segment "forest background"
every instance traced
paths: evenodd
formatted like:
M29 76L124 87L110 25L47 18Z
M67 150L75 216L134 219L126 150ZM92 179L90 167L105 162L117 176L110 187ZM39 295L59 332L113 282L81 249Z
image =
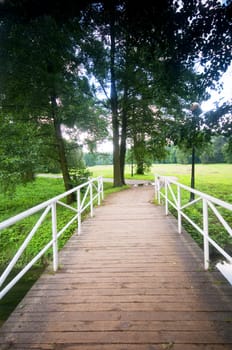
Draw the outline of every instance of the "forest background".
M66 190L72 188L79 180L88 177L86 166L101 162L113 162L113 186L122 186L125 182L124 170L126 162L136 163L135 172L141 175L154 162L193 162L231 161L231 100L218 100L210 111L203 112L200 105L210 99L213 91L222 89L220 78L231 66L231 2L192 0L184 1L168 0L151 3L147 1L135 5L133 1L114 0L110 1L57 1L55 8L51 1L6 1L0 3L0 107L1 118L0 131L0 161L1 165L0 182L2 190L9 193L16 184L33 181L38 172L61 172ZM98 143L108 138L112 141L112 155L98 155L94 152ZM84 155L87 146L89 153Z

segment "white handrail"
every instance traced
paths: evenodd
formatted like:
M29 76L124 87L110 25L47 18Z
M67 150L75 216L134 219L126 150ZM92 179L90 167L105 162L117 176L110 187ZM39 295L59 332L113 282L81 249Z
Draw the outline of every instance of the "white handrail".
M229 203L204 193L182 184L173 179L172 177L162 176L158 174L155 174L155 190L156 198L161 205L161 197L163 197L165 201L165 211L167 216L169 212L168 208L169 204L177 210L178 222L178 232L181 233L181 226L182 217L186 219L203 237L204 245L204 268L207 270L209 267L209 243L214 246L221 255L232 265L232 257L215 241L210 237L209 226L209 219L208 208L210 208L228 234L232 237L232 229L229 224L218 210L215 206L215 204L219 206L232 212L232 204ZM182 210L200 201L202 201L202 213L203 223L202 221L203 228L201 228ZM182 204L181 189L194 193L197 197L196 199L186 204ZM176 196L171 186L173 185L176 186L177 192ZM164 193L161 191L162 187L165 189Z
M0 292L0 300L19 280L42 256L50 247L53 247L53 270L57 272L58 266L58 239L63 233L73 222L77 220L78 230L79 235L81 232L81 214L85 211L87 207L90 207L91 216L93 216L93 210L94 202L97 198L97 203L99 204L104 195L103 182L103 178L101 177L91 179L87 182L80 185L66 192L40 204L0 223L0 230L6 229L18 222L44 209L44 210L40 217L34 225L30 232L0 277L0 288L6 280L12 270L34 235L48 214L51 213L52 230L51 231L51 239L25 267L9 282L4 287ZM74 212L74 216L64 226L58 233L57 228L57 205L61 205L69 209ZM77 206L76 208L59 201L75 191L77 194ZM80 190L86 187L86 190L81 201ZM89 193L90 197L86 204L86 200ZM97 181L97 186L93 183Z

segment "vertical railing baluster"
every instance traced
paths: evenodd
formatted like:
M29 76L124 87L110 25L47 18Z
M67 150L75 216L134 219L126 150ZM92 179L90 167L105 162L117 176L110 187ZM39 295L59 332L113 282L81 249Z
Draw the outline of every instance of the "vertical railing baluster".
M100 178L101 186L101 197L103 201L104 198L104 186L103 177Z
M158 200L158 194L157 190L158 184L157 186L158 179L157 181L157 176L155 175L154 187L155 191L155 200L159 201Z
M165 176L165 213L167 216L169 212L168 211L168 186L167 179Z
M157 187L158 201L159 206L161 202L160 191L160 178L157 178Z
M77 232L79 236L81 233L81 201L80 188L78 188L77 191L77 211L78 215L77 218L78 226L78 230Z
M93 186L92 182L89 183L90 189L90 214L92 218L93 216Z
M209 247L208 234L209 236L208 227L208 204L206 199L204 197L203 199L203 223L204 241L204 266L205 270L208 270L209 266Z
M160 206L160 184L159 177L157 176L155 176L155 198L157 201Z
M101 199L101 180L102 179L98 178L98 183L97 187L98 195L98 205L100 205Z
M53 245L53 270L56 271L58 270L58 250L57 233L57 217L56 206L56 202L53 202L51 207L52 211L52 227Z

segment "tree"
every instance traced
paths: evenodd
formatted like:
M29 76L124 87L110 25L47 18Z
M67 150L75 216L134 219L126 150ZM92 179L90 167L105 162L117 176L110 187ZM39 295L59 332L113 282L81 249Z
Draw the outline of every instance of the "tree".
M196 147L200 147L199 142L201 130L200 126L199 128L200 115L202 111L198 103L194 102L191 106L192 115L192 129L191 146L191 188L195 190L195 155ZM195 195L192 191L190 194L190 201L195 199ZM207 140L206 136L203 141ZM208 134L204 135L207 136L207 135Z
M191 153L191 188L194 189L195 187L195 166L196 150L203 150L210 141L212 135L211 130L205 127L204 122L204 118L202 117L201 110L199 104L195 102L191 106L190 110L186 111L186 115L181 122L179 121L173 125L174 129L172 129L174 138L173 139L176 145L182 150L186 153ZM192 191L190 194L190 201L194 200L195 196Z
M0 187L4 192L13 191L16 183L22 182L23 183L34 180L35 169L39 158L39 143L33 141L37 131L35 127L32 123L28 123L25 131L25 125L21 122L13 119L13 117L9 115L3 117L1 114L0 135L0 162L1 166L0 177Z
M221 6L215 1L204 2L200 1L187 1L183 3L168 1L161 4L151 4L148 14L146 3L133 4L133 10L128 2L127 10L131 16L129 23L130 29L133 33L134 46L138 51L138 57L143 57L142 67L150 78L150 92L153 92L154 104L160 108L165 107L166 113L175 117L180 126L186 121L183 112L184 107L196 99L201 101L209 96L206 87L215 85L222 72L226 70L231 61L230 49L231 45L231 21L229 15L229 9ZM194 115L189 125L194 134L197 128L197 136L191 135L196 142L198 147L203 147L209 140L209 132L200 133L200 127L196 119ZM192 187L194 187L195 176L194 171L195 147L192 141ZM200 65L202 70L196 70L196 64ZM186 133L187 138L190 133Z
M227 163L232 163L232 142L231 138L230 138L223 148L223 151L224 157Z
M224 136L218 135L220 136L213 136L210 145L206 149L200 156L200 159L202 163L224 163L225 161L225 155L224 150L227 144L228 144L227 140Z
M26 123L31 122L42 131L44 125L48 125L50 133L49 141L53 137L53 144L62 173L66 191L73 187L69 172L64 140L62 134L62 125L72 127L76 125L83 130L96 130L103 120L99 108L95 108L92 93L87 79L81 70L81 64L84 58L77 54L78 46L76 42L79 29L71 33L68 24L59 26L53 18L45 16L26 22L6 20L1 22L1 40L2 48L0 60L1 64L1 100L2 112L5 116L10 112L16 119Z
M208 86L212 87L231 62L231 6L224 7L216 0L203 1L199 0L189 0L181 2L173 0L167 0L154 2L146 1L136 3L128 0L103 0L97 3L92 1L84 1L73 6L68 1L66 8L63 0L58 1L57 7L49 6L50 0L44 7L38 6L37 0L33 2L34 10L29 1L25 0L16 5L15 0L8 3L7 10L22 13L28 18L39 16L44 13L50 14L63 23L69 19L75 19L74 23L88 29L81 40L85 54L87 45L91 48L93 42L95 47L86 54L92 59L87 63L92 63L92 73L97 78L102 89L107 96L109 86L111 92L105 105L111 109L114 149L114 185L119 185L123 184L122 172L125 155L125 140L128 136L130 104L130 90L132 86L131 79L123 79L131 69L134 63L135 71L139 70L145 72L149 82L149 97L147 101L147 107L153 97L152 104L166 109L170 115L175 115L183 109L182 100L191 102L196 99L189 100L191 85L186 77L196 71L197 63L201 68L201 73L198 72L201 99ZM144 96L140 88L140 96ZM120 151L120 136L122 146Z

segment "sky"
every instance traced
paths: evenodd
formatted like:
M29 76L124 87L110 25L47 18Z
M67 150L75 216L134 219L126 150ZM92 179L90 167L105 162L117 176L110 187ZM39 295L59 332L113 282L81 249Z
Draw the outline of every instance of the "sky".
M216 103L222 104L224 102L228 101L232 101L232 62L226 73L222 76L221 81L223 84L223 88L221 92L216 92L218 91L212 90L210 91L211 97L208 101L203 102L201 105L202 110L205 112L210 110L214 108Z

